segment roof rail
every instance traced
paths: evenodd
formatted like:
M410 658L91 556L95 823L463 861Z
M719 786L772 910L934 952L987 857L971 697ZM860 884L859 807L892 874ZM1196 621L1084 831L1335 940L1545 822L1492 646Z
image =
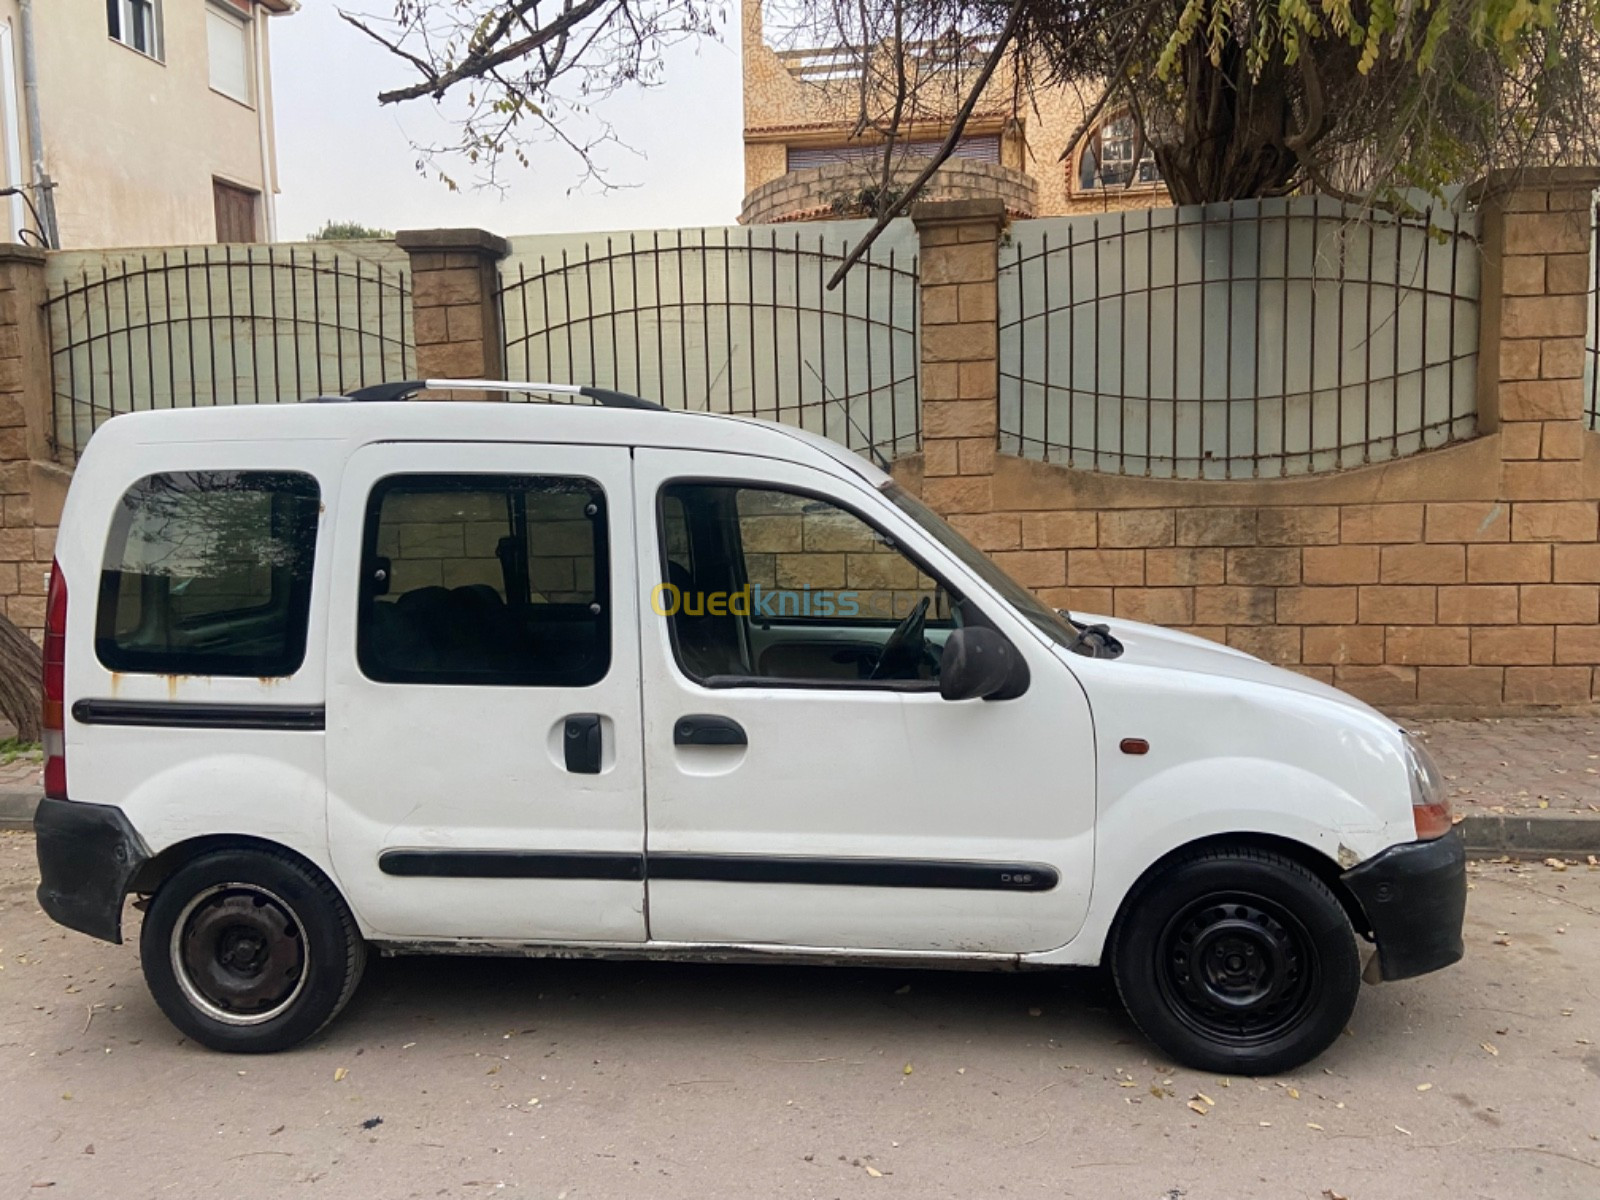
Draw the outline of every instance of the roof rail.
M389 382L360 388L344 394L346 399L359 402L403 401L423 390L469 390L583 396L603 406L630 409L665 411L662 405L627 393L589 386L548 382L513 382L500 380L453 379L431 379Z

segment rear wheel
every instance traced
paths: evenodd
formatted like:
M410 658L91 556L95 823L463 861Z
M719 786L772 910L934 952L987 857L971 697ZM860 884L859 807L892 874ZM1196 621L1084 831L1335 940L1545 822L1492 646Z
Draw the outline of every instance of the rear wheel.
M140 938L141 962L148 986L158 1005L180 1031L211 1049L259 1054L289 1048L317 1032L338 1014L355 990L365 964L365 945L343 900L324 876L284 853L240 849L207 853L186 864L163 883L148 908Z
M1302 865L1272 852L1241 849L1203 852L1177 861L1142 883L1117 926L1110 959L1119 994L1134 1021L1149 1038L1177 1060L1196 1069L1237 1074L1269 1074L1293 1069L1315 1057L1338 1037L1353 1011L1361 981L1354 933L1344 908L1324 883Z

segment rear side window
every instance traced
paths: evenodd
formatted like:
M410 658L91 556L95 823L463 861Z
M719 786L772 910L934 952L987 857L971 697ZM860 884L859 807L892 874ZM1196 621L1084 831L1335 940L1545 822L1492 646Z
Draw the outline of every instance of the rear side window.
M118 672L273 677L292 675L304 661L320 496L317 482L309 475L293 472L209 471L155 474L141 480L128 490L115 510L103 564L95 639L97 656L105 667Z
M368 502L357 656L363 673L379 682L457 685L579 687L599 682L609 669L611 644L605 495L598 483L583 478L507 475L403 475L377 483Z

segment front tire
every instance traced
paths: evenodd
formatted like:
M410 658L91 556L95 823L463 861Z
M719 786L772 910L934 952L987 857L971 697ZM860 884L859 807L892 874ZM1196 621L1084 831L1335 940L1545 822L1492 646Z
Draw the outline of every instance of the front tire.
M1272 852L1239 848L1201 852L1179 859L1140 883L1114 933L1110 959L1117 989L1133 1021L1147 1037L1176 1060L1192 1068L1226 1074L1263 1075L1295 1069L1317 1056L1339 1036L1353 1011L1361 983L1354 931L1341 903L1321 880L1297 862Z
M319 1031L337 1015L353 994L365 966L365 944L342 897L323 875L286 853L235 849L204 854L183 866L160 886L148 908L140 935L141 964L150 993L170 1021L185 1035L214 1050L243 1053L268 1053L290 1048Z

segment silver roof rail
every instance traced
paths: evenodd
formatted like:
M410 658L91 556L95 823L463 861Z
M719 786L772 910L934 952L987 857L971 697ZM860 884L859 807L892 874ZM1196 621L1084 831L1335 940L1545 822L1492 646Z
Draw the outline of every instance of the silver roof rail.
M345 394L345 399L360 402L404 401L422 390L471 390L526 394L567 395L580 396L593 400L602 406L631 409L665 411L662 405L627 393L590 386L549 382L515 382L500 380L457 379L430 379L389 382L360 388Z

